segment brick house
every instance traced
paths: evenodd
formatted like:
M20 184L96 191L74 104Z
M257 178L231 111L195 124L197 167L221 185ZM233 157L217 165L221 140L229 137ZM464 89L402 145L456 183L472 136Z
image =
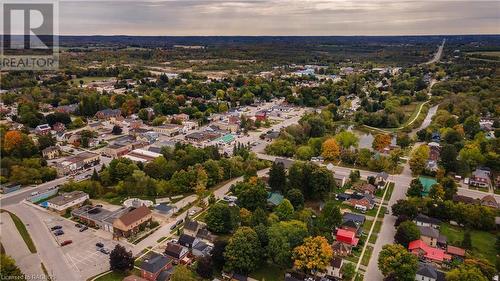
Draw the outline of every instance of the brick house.
M116 219L113 223L113 231L115 237L128 237L138 232L141 225L144 225L152 220L152 213L150 209L145 206L140 207L135 209L123 215Z

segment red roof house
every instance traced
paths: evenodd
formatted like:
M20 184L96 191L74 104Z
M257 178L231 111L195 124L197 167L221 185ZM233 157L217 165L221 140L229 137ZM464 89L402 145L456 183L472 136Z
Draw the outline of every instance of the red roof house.
M420 257L422 257L431 261L435 262L440 263L446 260L451 260L451 256L447 254L446 254L444 250L432 247L428 245L424 242L421 240L417 240L410 242L408 249L411 251L410 252Z
M338 229L336 235L336 240L343 243L353 246L355 246L358 244L359 240L359 239L355 237L356 235L356 233L350 230L342 229Z

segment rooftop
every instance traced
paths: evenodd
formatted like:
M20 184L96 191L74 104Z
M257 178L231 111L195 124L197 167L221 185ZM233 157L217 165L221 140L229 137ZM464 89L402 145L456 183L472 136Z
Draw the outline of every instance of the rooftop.
M82 191L71 191L73 192L65 193L63 194L48 200L47 202L48 202L54 205L61 206L62 206L80 198L84 197L88 197L88 194Z

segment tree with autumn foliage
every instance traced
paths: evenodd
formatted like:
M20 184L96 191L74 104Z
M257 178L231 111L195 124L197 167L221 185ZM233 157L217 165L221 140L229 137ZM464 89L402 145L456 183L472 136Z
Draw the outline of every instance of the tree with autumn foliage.
M392 138L390 134L378 134L376 135L375 136L372 145L372 147L374 150L381 151L385 148L389 146L391 143Z
M16 130L12 130L5 133L2 144L3 144L2 150L6 153L2 156L10 156L22 158L27 158L32 156L38 153L38 149L30 138L25 134Z
M410 157L409 161L410 169L411 169L413 174L417 175L421 174L424 170L426 166L430 151L429 147L426 145L420 145L419 147L414 150Z
M407 251L402 245L396 244L388 244L383 246L382 250L379 255L378 260L378 267L384 276L389 277L394 277L395 279L390 280L414 280L418 267L418 258L413 254Z
M304 243L301 245L296 247L293 251L294 266L299 269L305 271L309 272L314 271L322 271L326 269L333 257L333 251L328 241L325 237L321 236L317 236L315 237L309 237L304 239Z
M334 138L328 138L322 145L322 157L326 160L332 161L338 159L340 156L340 147L337 142Z

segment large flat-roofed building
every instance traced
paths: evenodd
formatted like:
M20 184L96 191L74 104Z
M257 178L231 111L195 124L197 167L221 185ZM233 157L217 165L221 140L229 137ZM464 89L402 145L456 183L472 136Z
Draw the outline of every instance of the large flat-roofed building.
M102 154L113 158L117 158L122 156L126 154L130 151L130 147L126 145L114 144L112 144L102 149Z
M85 224L93 227L97 227L106 231L113 233L113 224L116 219L133 210L133 208L129 207L123 207L116 210L112 211L99 207L88 205L86 205L72 211L72 216Z
M66 209L82 205L85 201L89 199L89 195L87 193L80 191L73 191L68 193L64 193L47 201L47 207L52 210L59 212L64 212Z
M57 164L56 167L57 171L60 176L68 175L80 170L91 167L96 165L100 162L100 158L99 154L94 153L90 152L83 152L68 158Z
M135 149L128 154L124 156L124 157L137 162L149 162L160 156L162 156L162 154L150 151L143 149Z
M153 127L153 129L154 131L164 135L171 136L177 135L181 130L183 127L183 126L176 124L166 124L161 126Z

